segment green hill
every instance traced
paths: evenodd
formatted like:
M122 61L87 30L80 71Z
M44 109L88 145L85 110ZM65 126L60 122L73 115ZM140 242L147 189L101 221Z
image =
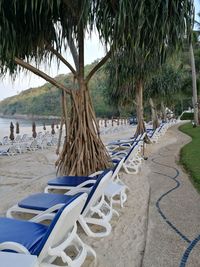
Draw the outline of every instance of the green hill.
M19 115L17 114L27 115L42 116L40 115L49 116L60 116L61 112L60 105L60 100L61 90L52 85L46 82L44 85L36 88L32 88L25 90L19 94L8 98L0 102L0 114L8 116L11 115ZM93 77L90 82L89 86L93 101L95 110L97 116L101 117L106 116L111 116L115 114L114 108L106 103L104 91L106 90L105 76L105 72L103 70L99 70ZM56 80L63 84L71 86L73 82L73 76L70 74L65 75L63 74L56 77ZM97 63L95 61L92 65L87 65L85 69L86 73Z

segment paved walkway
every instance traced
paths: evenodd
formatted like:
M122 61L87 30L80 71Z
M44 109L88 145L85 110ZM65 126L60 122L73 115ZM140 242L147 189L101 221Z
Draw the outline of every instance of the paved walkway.
M146 247L142 266L145 267L200 267L200 196L193 187L187 175L182 168L177 162L179 152L181 147L190 141L190 138L178 130L176 125L169 130L160 142L157 146L156 150L149 158L147 162L152 171L149 175L149 180L151 188L151 195L149 209L148 229Z

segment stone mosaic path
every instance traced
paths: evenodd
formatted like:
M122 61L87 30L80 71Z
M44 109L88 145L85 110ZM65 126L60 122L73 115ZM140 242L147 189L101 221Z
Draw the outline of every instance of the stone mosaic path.
M178 126L175 126L168 130L165 136L161 138L157 151L150 155L147 163L152 170L148 177L151 188L151 195L149 209L148 231L145 252L142 267L186 267L200 267L200 196L194 188L189 179L188 176L177 162L180 148L190 141L189 137L178 131Z

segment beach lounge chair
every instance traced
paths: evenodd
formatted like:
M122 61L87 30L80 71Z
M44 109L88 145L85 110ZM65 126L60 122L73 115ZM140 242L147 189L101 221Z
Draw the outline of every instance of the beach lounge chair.
M26 142L30 140L30 139L27 134L23 134L22 139L21 137L21 142Z
M154 130L152 129L147 129L147 134L151 141L151 142L156 143L157 143L160 137L165 134L166 130L168 129L169 125L168 123L163 123L161 124L160 125L160 126Z
M126 173L131 174L137 174L140 170L141 165L143 160L142 156L139 155L139 153L141 149L141 147L139 143L135 143L132 147L127 150L126 150L115 152L112 153L112 159L113 163L117 164L122 158L124 158L123 165L122 165Z
M102 171L100 171L92 174L88 176L66 176L58 177L49 181L44 191L46 193L52 192L50 191L54 189L64 190L64 191L73 189L73 188L78 186L81 187L90 187L94 184L89 182L92 179L96 180L98 177L98 175L102 174ZM104 195L108 198L110 202L115 203L119 203L122 208L125 202L126 202L127 198L126 192L128 188L121 180L119 177L119 172L123 165L124 159L126 158L122 158L114 167L112 176L106 188L105 187Z
M16 143L20 143L21 141L21 135L17 135L14 141Z
M106 187L109 182L112 175L112 171L106 170L95 180L90 180L84 184L95 184L90 188L78 186L74 188L67 192L67 195L59 194L55 194L41 193L32 195L26 198L21 201L16 205L10 208L7 212L7 217L13 217L13 212L18 212L36 214L40 217L41 216L47 216L51 217L55 216L55 211L62 205L72 197L76 194L80 192L88 192L88 196L85 204L82 210L78 220L83 229L87 235L95 237L101 237L109 235L111 231L111 226L109 222L111 220L113 213L119 214L106 202L104 195L104 191ZM105 230L98 232L93 231L91 225L99 226Z
M77 234L77 227L76 222L87 198L87 194L81 193L77 194L58 210L49 226L41 224L40 222L46 219L50 219L48 215L38 216L32 221L28 221L6 218L0 218L0 250L7 251L5 250L21 253L36 255L38 258L39 266L42 267L70 266L77 267L82 265L88 254L93 256L96 261L96 255L93 249L85 244L82 241ZM66 249L72 248L73 246L76 250L76 254L74 258L70 256ZM56 265L52 263L56 258L60 258L65 265Z
M37 139L37 144L38 148L42 149L42 150L47 148L47 140L45 139Z
M125 158L120 159L115 165L113 169L113 173L111 179L108 184L104 191L104 194L108 199L110 203L110 206L113 206L113 204L120 204L121 207L123 207L127 199L127 195L126 190L127 192L128 188L120 178L119 175L119 173L123 165ZM92 173L91 177L95 177L95 175L99 174L102 172L97 172L93 174Z
M143 140L144 138L145 133L144 135L139 135L136 137L132 137L128 139L122 139L111 142L106 145L107 150L110 152L120 149L124 147L125 149L132 146L133 144Z
M17 148L13 145L11 145L11 146L5 149L0 150L0 155L6 156L4 155L9 156L13 156L17 154L18 152Z
M108 151L112 158L117 153L118 153L122 151L125 152L125 156L130 150L130 149L134 147L135 152L137 153L141 151L142 150L144 145L145 145L144 141L145 135L146 137L146 133L145 131L142 135L138 135L138 137L133 139L134 138L127 140L118 140L118 141L113 143L113 145L111 145L107 146ZM137 149L137 152L136 151Z
M27 145L27 150L32 151L36 151L38 148L38 144L36 139L34 140L29 144L31 145Z
M9 145L10 143L10 141L8 136L4 136L2 141L2 145Z

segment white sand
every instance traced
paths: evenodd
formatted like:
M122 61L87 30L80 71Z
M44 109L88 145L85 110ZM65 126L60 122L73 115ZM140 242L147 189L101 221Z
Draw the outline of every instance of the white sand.
M144 163L140 175L130 175L122 174L122 180L126 183L130 190L128 194L128 199L123 209L117 208L120 214L119 218L113 216L112 223L113 229L111 235L105 238L99 239L88 238L80 229L80 233L83 240L94 248L97 254L98 260L98 266L103 267L135 267L140 266L145 245L147 220L149 193L149 186L147 178L148 172L150 171ZM51 148L43 151L29 152L28 153L11 157L0 157L0 215L5 215L6 210L10 207L15 204L21 199L34 192L42 192L49 179L56 176L56 171L54 167L54 163L56 159L55 148ZM133 135L133 127L123 126L118 126L121 130L120 132L116 130L109 134L103 134L102 138L104 142L116 139L129 137ZM88 262L83 265L85 266L89 266Z

